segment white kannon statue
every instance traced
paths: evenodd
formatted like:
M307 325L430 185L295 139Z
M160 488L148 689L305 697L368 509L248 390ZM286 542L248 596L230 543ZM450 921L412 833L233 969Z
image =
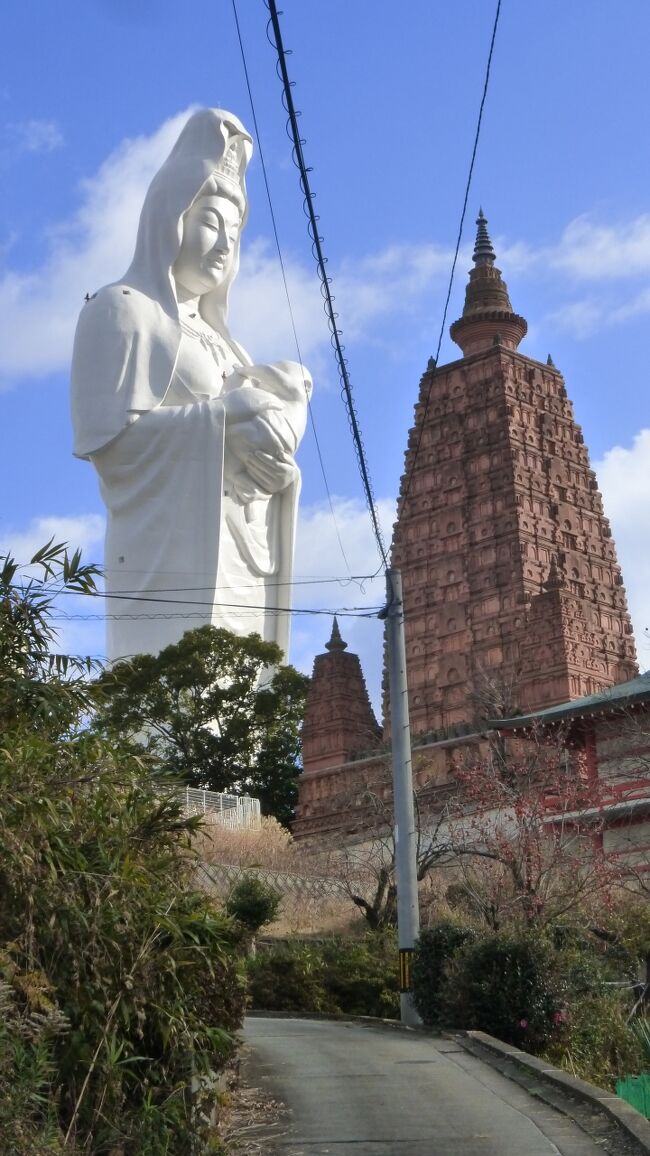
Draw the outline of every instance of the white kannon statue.
M256 632L288 651L290 581L300 473L293 457L304 433L311 379L295 361L256 366L228 331L228 294L239 267L240 237L247 215L245 174L253 141L234 114L209 108L192 115L148 190L141 214L133 261L123 278L87 298L78 323L72 365L72 410L76 456L89 459L97 470L108 515L105 552L108 657L112 661L139 653L156 653L191 629L210 622L241 635Z

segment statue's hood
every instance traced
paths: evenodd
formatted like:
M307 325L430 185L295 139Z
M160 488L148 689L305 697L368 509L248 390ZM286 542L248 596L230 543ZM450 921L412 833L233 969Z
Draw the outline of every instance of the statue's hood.
M181 132L169 156L152 180L146 195L140 217L134 257L123 280L158 302L171 318L177 319L178 311L172 269L180 248L183 216L191 206L205 183L215 171L234 135L240 137L243 145L240 181L244 204L243 227L248 211L244 173L252 152L252 139L235 114L219 109L204 109L192 115ZM228 275L222 284L201 298L201 314L210 325L227 336L227 311L230 286L238 271L240 248L238 237Z

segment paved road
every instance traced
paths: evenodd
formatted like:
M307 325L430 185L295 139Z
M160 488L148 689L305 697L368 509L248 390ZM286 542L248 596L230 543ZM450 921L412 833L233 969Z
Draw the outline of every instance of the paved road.
M514 1156L603 1156L603 1149L567 1118L533 1098L527 1092L450 1041L373 1026L348 1023L255 1017L247 1020L243 1038L250 1047L245 1066L245 1080L287 1104L291 1112L283 1126L269 1129L262 1151L293 1156Z

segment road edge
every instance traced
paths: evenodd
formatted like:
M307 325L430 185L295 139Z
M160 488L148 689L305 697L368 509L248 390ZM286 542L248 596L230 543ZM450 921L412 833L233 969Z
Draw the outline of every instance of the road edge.
M552 1066L548 1062L502 1042L486 1033L475 1029L459 1032L445 1032L444 1035L455 1040L476 1056L477 1052L471 1045L479 1045L480 1051L489 1053L502 1060L509 1061L525 1073L536 1076L555 1090L589 1105L593 1109L603 1112L637 1144L644 1153L650 1153L650 1122L632 1107L614 1093L608 1092Z

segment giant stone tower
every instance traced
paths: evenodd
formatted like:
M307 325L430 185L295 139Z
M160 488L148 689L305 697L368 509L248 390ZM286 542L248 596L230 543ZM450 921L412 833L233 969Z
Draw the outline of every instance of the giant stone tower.
M515 707L540 708L597 691L637 674L634 643L615 547L587 450L562 377L549 358L545 365L521 354L517 347L527 331L527 321L513 311L481 210L463 314L449 329L463 356L438 368L432 362L422 378L406 455L392 556L403 575L411 719L414 735L432 732L468 720L487 709L496 714Z
M517 350L528 329L525 319L513 311L481 211L464 310L450 331L463 356L439 368L431 361L422 379L406 454L393 542L392 564L402 569L410 714L420 785L444 783L454 760L454 744L478 740L480 718L509 716L519 709L540 709L602 690L636 676L635 646L616 552L594 472L562 378L550 358L544 365ZM308 837L364 828L351 802L368 785L385 800L391 797L389 759L374 722L357 656L339 653L343 644L336 630L325 654L318 657L308 700L296 834Z

